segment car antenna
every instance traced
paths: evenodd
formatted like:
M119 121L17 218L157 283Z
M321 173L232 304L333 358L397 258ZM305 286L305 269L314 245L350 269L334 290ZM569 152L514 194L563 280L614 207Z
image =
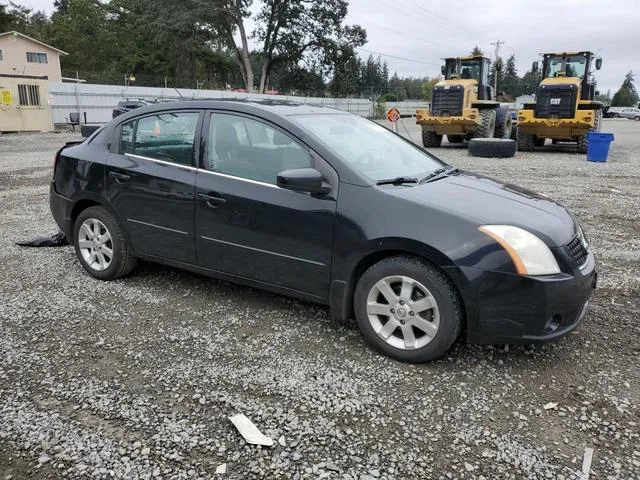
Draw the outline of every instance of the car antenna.
M177 87L174 87L175 91L177 92L180 97L181 100L184 100L184 97L183 96L179 91Z

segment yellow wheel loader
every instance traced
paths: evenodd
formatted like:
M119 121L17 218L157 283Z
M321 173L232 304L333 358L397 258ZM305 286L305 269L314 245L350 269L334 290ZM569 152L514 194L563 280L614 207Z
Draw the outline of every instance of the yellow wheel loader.
M603 103L595 101L596 91L596 84L591 72L593 63L597 71L602 65L602 58L596 58L592 52L582 52L544 53L540 84L537 89L535 103L526 103L518 113L517 127L518 145L519 150L528 151L532 150L537 146L542 146L547 138L552 139L553 143L562 142L576 142L578 153L586 153L588 145L588 132L599 131L602 117ZM532 69L535 72L539 70L538 62L533 62Z
M494 93L489 80L489 72L490 60L478 54L465 57L445 58L445 63L441 70L445 78L434 86L430 110L420 109L416 111L416 123L422 126L422 138L424 147L439 147L444 134L450 143L458 143L475 138L511 138L512 120L509 110L494 100Z

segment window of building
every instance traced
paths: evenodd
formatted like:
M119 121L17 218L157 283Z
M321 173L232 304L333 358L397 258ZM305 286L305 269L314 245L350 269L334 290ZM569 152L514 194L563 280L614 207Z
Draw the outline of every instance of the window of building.
M122 125L121 129L120 148L121 153L128 153L187 166L194 166L194 151L195 135L199 116L199 112L167 112L137 119Z
M44 64L48 63L47 55L46 53L28 52L26 53L27 57L27 62L34 63L44 63Z
M19 106L41 106L39 86L38 85L34 85L18 84L19 102Z

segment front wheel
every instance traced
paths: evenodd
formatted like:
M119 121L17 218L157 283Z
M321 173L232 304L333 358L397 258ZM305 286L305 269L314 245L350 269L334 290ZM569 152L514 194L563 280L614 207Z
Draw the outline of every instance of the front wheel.
M423 128L422 131L422 136L423 146L428 147L440 147L441 145L443 136L438 134L434 131Z
M407 362L425 362L433 360L443 355L459 336L463 322L462 302L456 289L447 277L439 270L429 263L418 258L405 256L397 256L385 259L369 268L363 275L357 285L354 301L354 308L360 331L369 344L379 351L395 359Z
M640 122L640 116L636 116L635 119L635 121Z
M113 280L128 274L135 267L137 260L133 255L115 218L105 208L96 206L88 208L80 213L74 224L73 237L76 255L84 269L91 275L102 280Z

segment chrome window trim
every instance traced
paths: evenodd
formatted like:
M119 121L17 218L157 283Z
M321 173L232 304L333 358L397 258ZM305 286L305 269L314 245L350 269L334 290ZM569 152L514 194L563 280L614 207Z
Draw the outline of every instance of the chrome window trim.
M235 179L243 181L248 183L265 186L278 189L283 190L282 188L275 184L254 180L218 172L200 168L197 171L226 178Z
M199 169L195 167L191 166L184 165L167 161L155 159L153 158L139 155L130 153L124 153L124 155L128 157L133 158L149 161L168 166L171 166L192 171L198 171Z

